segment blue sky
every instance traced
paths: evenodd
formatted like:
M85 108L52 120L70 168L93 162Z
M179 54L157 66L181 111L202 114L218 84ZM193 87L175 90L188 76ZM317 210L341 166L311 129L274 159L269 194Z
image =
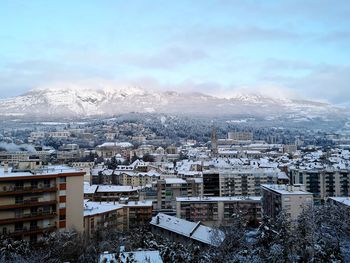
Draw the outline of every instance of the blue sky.
M36 87L58 82L97 81L101 79L134 84L148 88L155 88L203 92L220 96L228 96L238 91L264 93L268 95L292 96L332 102L338 104L350 104L350 0L327 1L323 0L257 1L241 0L145 1L105 1L78 1L38 1L0 0L0 77L1 97L15 96Z

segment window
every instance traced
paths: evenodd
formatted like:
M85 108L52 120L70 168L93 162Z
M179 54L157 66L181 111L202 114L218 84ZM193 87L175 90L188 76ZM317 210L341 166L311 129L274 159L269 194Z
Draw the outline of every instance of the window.
M66 220L66 215L60 215L59 218L60 221Z
M66 177L60 177L59 179L60 183L65 183L66 181Z

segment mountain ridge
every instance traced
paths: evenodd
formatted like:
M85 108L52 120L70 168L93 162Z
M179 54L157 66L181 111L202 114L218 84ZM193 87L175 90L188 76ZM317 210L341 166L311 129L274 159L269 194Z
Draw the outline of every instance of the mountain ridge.
M264 117L285 114L289 115L294 114L299 117L325 117L329 115L342 113L342 109L326 103L285 98L275 98L264 96L260 94L238 94L229 98L221 98L203 93L199 92L186 92L151 90L133 86L109 86L83 87L75 85L70 85L66 86L57 86L49 88L35 88L19 96L0 100L0 115L6 116L45 117L55 116L72 117L107 116L132 112L182 113L211 115L216 114L227 114L235 115L244 113L250 115L255 115Z

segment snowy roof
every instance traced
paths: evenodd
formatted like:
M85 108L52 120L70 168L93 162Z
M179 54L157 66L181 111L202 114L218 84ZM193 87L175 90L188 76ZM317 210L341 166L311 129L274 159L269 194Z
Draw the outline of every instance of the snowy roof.
M108 202L100 202L84 201L84 217L89 216L101 214L112 211L117 210L123 208L123 205L121 205L117 203L116 204Z
M98 186L99 185L91 185L87 182L84 182L84 194L93 194L95 193Z
M137 188L132 186L128 186L112 185L98 185L97 191L95 192L135 192L139 189Z
M184 180L180 178L166 178L164 179L167 185L168 184L185 184L188 183Z
M153 204L152 200L144 200L140 201L129 201L125 204L123 204L124 206L129 207L143 207L147 206L152 207L153 205Z
M4 168L2 166L0 169L0 177L3 178L8 178L22 176L33 176L48 175L52 175L70 173L82 172L82 170L62 165L50 165L48 166L44 166L40 168L36 169L34 169L30 172L24 171L26 172L18 171L18 172L13 170L12 168L8 168L8 172L5 172Z
M223 232L219 230L215 231L212 228L204 226L199 222L196 223L192 222L172 216L167 215L162 213L158 213L158 215L152 218L151 225L176 233L189 238L209 245L218 246L223 242L225 236ZM218 239L220 244L216 243L216 239Z
M133 147L133 144L132 144L128 142L106 142L101 145L96 146L99 147L115 147L126 148Z
M124 263L128 262L139 263L163 263L163 261L160 255L159 251L134 251L130 252L120 252L119 255L118 260L115 253L110 253L106 252L100 255L99 263L106 263L117 262Z
M135 251L131 252L121 252L120 255L119 259L121 263L133 262L136 263L146 263L144 262L151 263L163 263L163 261L160 255L159 251Z
M302 185L287 185L269 184L263 184L260 186L264 189L267 189L280 194L283 195L312 195L312 193L308 192L307 191L303 189Z
M339 203L343 204L347 206L350 206L350 197L329 197L329 199L333 200Z
M260 202L262 198L261 196L248 196L250 197L244 196L233 196L229 197L228 196L224 197L181 197L177 197L176 200L178 202L220 202L239 201L256 201Z

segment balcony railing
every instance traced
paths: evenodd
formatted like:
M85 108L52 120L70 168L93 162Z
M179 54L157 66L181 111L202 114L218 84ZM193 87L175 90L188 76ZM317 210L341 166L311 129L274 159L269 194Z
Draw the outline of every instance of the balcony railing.
M44 184L42 185L38 184L40 185L30 186L4 186L0 187L0 195L6 195L19 194L35 192L51 191L55 191L57 190L57 186L54 184Z
M38 200L40 199L30 199L28 200L16 200L16 203L12 204L2 205L0 205L0 210L4 210L20 208L31 207L45 206L49 205L53 205L57 203L57 201L55 200L43 201Z
M23 214L15 215L16 216L12 218L2 219L0 221L0 225L16 223L16 222L20 222L32 220L37 220L49 218L52 218L56 216L56 212L47 211L43 211L41 212L36 212Z
M56 226L45 227L33 226L29 226L31 227L26 228L28 227L18 228L16 229L12 232L7 233L8 236L15 237L28 235L40 233L45 232L51 232L56 230Z

